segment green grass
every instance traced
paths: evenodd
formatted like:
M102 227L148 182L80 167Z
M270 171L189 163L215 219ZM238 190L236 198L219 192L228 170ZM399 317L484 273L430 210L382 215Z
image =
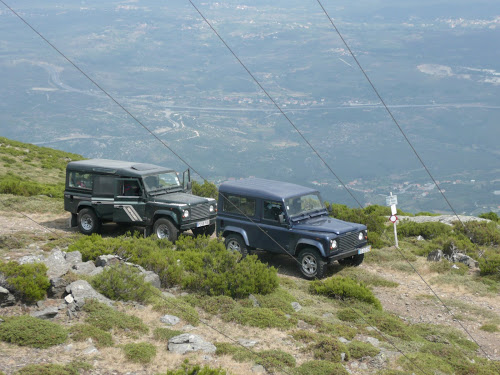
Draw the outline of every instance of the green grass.
M355 340L350 342L347 346L351 357L355 359L360 359L367 356L372 357L376 356L380 351L380 349L368 343Z
M281 370L291 367L291 368L295 367L296 362L294 357L290 354L280 350L268 350L256 351L247 349L243 347L227 343L215 343L216 348L216 355L231 355L235 361L240 362L251 361L261 365L268 371Z
M69 328L70 336L74 341L84 341L91 337L92 340L98 348L107 347L113 346L113 342L112 335L108 332L89 324L77 324Z
M153 332L153 338L158 341L165 342L166 342L173 337L180 335L184 333L183 331L173 330L168 328L164 328L158 327L160 328L155 328Z
M101 329L101 330L108 331L112 329L119 329L125 331L133 331L137 333L146 333L150 330L138 317L132 316L116 310L102 303L93 300L86 302L83 308L87 315L85 321L87 323Z
M79 375L82 370L88 371L92 369L92 365L85 362L79 361L74 361L70 363L65 365L59 364L31 364L24 367L14 374L18 375ZM0 374L4 374L1 371Z
M2 318L5 320L0 326L0 340L6 342L22 346L27 346L37 348L46 348L63 343L67 340L68 334L65 328L60 325L49 321L43 320L26 315Z
M497 324L489 323L488 323L481 326L480 329L484 331L493 333L495 332L499 332L500 330Z
M150 363L157 354L157 349L155 345L144 342L139 343L130 343L123 345L123 349L126 359L132 362L144 364Z
M358 268L346 267L336 274L340 276L348 277L359 282L361 282L368 286L381 287L395 288L399 285L398 283L384 278L374 273Z
M238 307L223 315L222 316L222 320L235 322L242 325L246 325L261 328L276 328L284 330L294 327L297 323L297 320L292 318L287 318L283 312L277 309L264 308L258 307Z
M159 312L162 314L167 314L174 315L194 326L199 325L200 321L198 312L189 302L189 297L185 299L182 297L178 298L170 297L158 296L160 297L154 297L152 301L153 307L154 310Z
M305 362L294 370L293 374L298 375L348 375L349 373L341 364L337 363L333 363L328 361L315 360Z

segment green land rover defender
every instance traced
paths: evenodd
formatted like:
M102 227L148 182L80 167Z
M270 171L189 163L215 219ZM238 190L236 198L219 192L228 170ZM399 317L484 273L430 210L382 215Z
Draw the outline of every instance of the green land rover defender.
M149 164L100 159L69 162L66 171L66 183L64 195L64 208L71 213L71 227L78 226L81 233L90 234L99 232L102 223L110 222L130 224L146 228L146 234L154 233L159 238L166 238L174 243L181 232L190 230L196 235L212 235L215 229L216 203L214 199L191 195L190 170L185 171L181 182L177 172L171 169Z

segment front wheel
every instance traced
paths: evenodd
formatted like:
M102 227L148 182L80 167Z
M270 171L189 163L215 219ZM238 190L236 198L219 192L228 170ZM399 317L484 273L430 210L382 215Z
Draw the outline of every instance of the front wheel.
M177 240L179 232L178 230L171 221L165 218L159 218L155 223L153 227L153 231L158 239L167 239L173 243Z
M236 234L232 234L225 238L225 245L228 250L239 252L242 256L242 258L248 255L248 250L245 243L243 239L240 235Z
M78 212L77 219L78 227L81 233L88 235L99 232L101 224L99 219L95 213L91 208L84 208Z
M215 232L215 224L212 224L207 226L199 228L192 228L191 230L195 236L205 235L209 237Z
M298 259L300 264L300 270L304 277L308 279L321 278L324 276L326 269L326 263L323 259L318 251L312 248L306 248L300 252Z
M353 256L341 259L338 260L339 264L345 266L350 266L354 267L358 266L363 262L364 258L364 254L358 254Z

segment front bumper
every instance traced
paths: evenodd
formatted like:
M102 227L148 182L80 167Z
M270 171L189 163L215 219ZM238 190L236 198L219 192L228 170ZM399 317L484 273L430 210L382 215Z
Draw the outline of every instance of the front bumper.
M204 220L199 220L187 223L185 223L181 224L180 229L183 230L189 230L187 229L206 227L206 226L215 225L216 219L216 217L212 217ZM207 224L201 225L199 225L205 222L209 222Z
M364 246L347 251L342 252L331 256L327 258L328 263L330 263L337 260L346 258L357 255L366 253L370 251L371 251L371 245L364 245Z

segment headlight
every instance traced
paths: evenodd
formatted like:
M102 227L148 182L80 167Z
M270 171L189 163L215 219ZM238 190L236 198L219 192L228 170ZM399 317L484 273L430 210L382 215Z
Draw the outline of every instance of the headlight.
M358 239L361 241L363 241L365 238L364 232L360 232L358 236Z
M183 218L188 218L189 216L189 210L184 210L183 213Z
M214 212L214 207L215 206L211 205L209 207L209 212L212 213Z
M337 241L335 240L330 240L330 249L336 249L338 245L337 246Z

